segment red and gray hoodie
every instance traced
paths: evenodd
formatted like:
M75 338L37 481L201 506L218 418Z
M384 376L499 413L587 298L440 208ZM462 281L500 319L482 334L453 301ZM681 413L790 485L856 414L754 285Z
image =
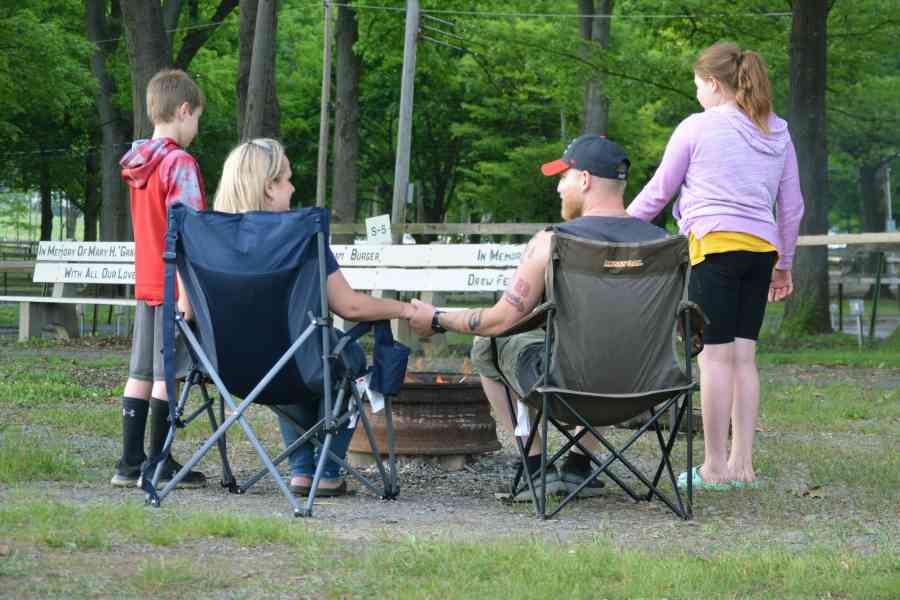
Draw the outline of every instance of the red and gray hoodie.
M122 176L131 189L131 210L135 247L135 298L153 306L163 303L164 279L164 264L163 260L164 240L167 227L167 208L178 201L198 210L206 209L206 203L203 178L195 159L170 138L157 138L149 140L137 140L121 160Z

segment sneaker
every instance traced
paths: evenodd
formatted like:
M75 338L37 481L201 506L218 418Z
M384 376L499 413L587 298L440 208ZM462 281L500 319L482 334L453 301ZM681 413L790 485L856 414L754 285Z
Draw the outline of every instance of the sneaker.
M203 472L190 470L179 482L176 487L188 489L205 487L207 484L207 478ZM170 481L178 471L182 469L182 465L170 457L168 457L160 474L159 480L156 487L162 487ZM141 488L142 482L140 478L136 480L136 486Z
M131 466L126 464L120 459L117 463L116 468L116 472L110 481L111 485L118 487L132 487L136 485L140 478L141 473L141 469L140 465L136 466Z
M522 489L516 493L514 488L510 498L511 502L529 502L533 501L531 491L528 485L520 475L521 471L520 466L515 480ZM546 471L547 496L556 495L563 489L559 474L555 466L550 466ZM533 485L537 494L541 494L541 479L539 469L532 476Z
M568 465L564 465L561 470L560 475L561 484L566 495L574 491L586 479L593 473L591 467L583 468L579 468ZM598 477L594 479L587 485L580 490L576 497L583 498L595 497L601 495L604 484Z

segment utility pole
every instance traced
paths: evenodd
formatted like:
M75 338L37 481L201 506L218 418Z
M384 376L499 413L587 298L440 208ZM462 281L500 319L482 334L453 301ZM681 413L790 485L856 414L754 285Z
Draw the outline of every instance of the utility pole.
M887 165L884 172L884 186L886 206L885 225L885 232L892 232L896 231L896 223L893 218L892 211L891 184L891 167Z
M332 9L331 0L324 0L323 67L320 115L320 123L316 197L316 207L325 207L328 148L329 114L330 94L331 89L332 37L331 29L332 21Z
M395 227L404 223L407 190L409 179L409 174L413 105L414 80L416 65L416 46L420 22L419 0L407 0L404 48L404 57L402 71L399 118L392 204L391 223ZM392 234L394 243L400 243L402 239L402 228L395 228Z

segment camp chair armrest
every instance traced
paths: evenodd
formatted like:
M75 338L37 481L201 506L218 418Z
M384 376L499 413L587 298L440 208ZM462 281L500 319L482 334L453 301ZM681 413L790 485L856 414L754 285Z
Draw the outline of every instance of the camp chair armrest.
M518 321L507 329L492 337L505 337L533 330L545 326L551 310L555 308L555 303L547 301L535 307L530 314Z
M355 341L355 338L348 335L345 335L340 338L332 350L332 354L336 356L340 354L344 349L351 341Z
M676 316L678 336L683 339L684 335L683 326L683 321L686 315L690 322L690 327L692 335L692 344L691 357L696 356L703 348L702 338L705 328L710 322L701 307L692 301L683 301L679 303Z

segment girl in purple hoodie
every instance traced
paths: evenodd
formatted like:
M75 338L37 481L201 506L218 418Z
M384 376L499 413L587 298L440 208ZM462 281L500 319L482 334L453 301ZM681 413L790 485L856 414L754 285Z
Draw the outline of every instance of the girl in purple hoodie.
M705 452L703 465L679 476L678 485L685 488L689 476L695 488L721 490L756 486L756 477L752 463L753 440L759 405L759 379L755 359L756 344L767 302L781 301L793 292L791 269L803 209L796 155L786 123L771 111L771 88L765 63L759 55L730 43L718 43L701 52L694 66L694 80L704 112L691 115L674 130L657 172L627 209L632 216L648 221L654 218L677 192L679 197L672 211L682 232L689 237L692 272L689 295L706 313L711 322L703 334L704 349L699 356ZM731 453L727 447L729 420L732 427Z

